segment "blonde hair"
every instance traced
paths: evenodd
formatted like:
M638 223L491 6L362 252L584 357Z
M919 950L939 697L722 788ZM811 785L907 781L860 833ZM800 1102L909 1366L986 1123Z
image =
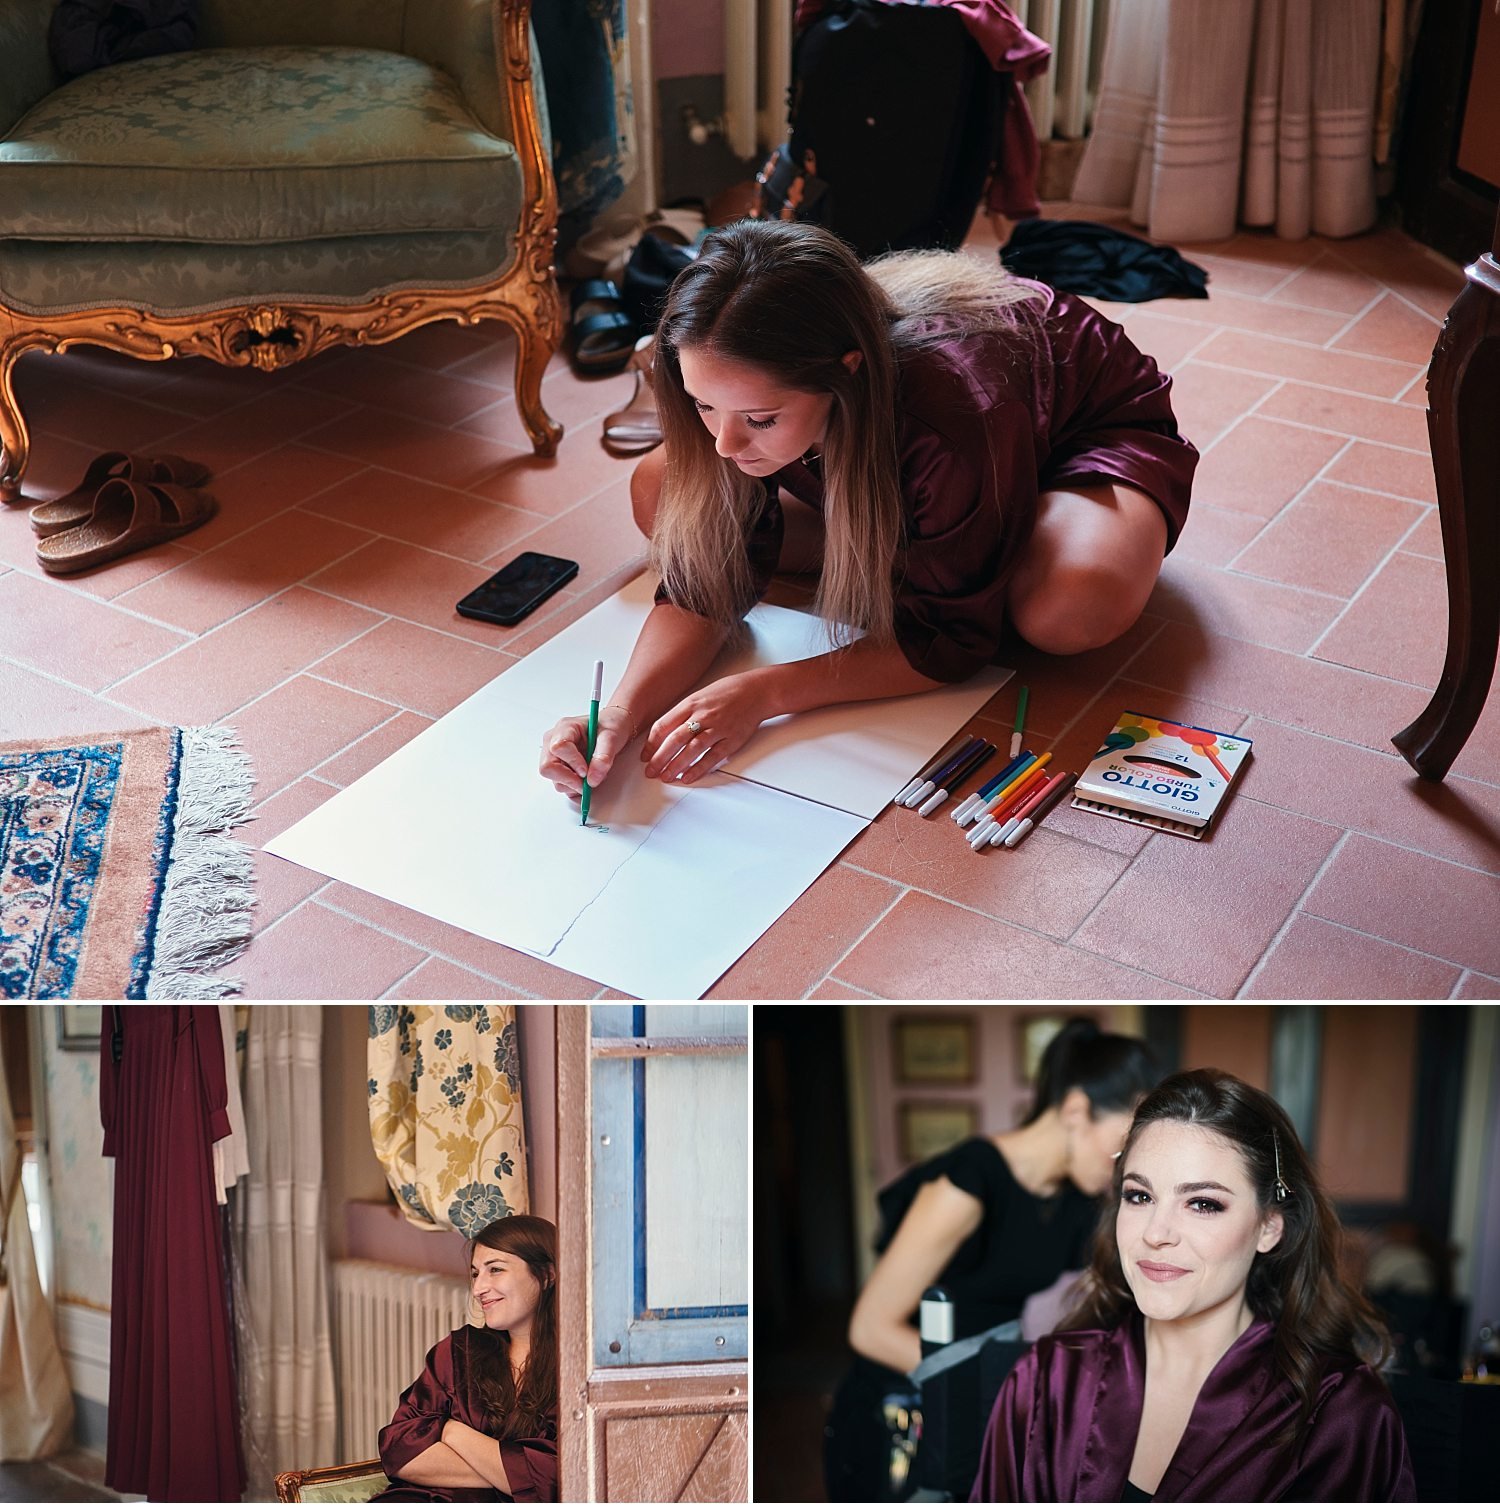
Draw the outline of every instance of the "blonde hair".
M1012 278L1004 269L952 252L896 252L864 266L841 240L817 226L793 222L744 220L713 233L674 283L658 328L655 386L667 457L652 543L652 561L673 601L717 622L731 626L754 604L754 585L745 545L765 498L763 485L720 456L684 388L678 353L686 347L757 367L788 388L832 396L823 454L825 552L815 608L826 623L861 629L878 643L894 637L894 608L904 546L905 512L900 487L896 404L899 362L910 353L971 333L1016 332L1018 360L1039 346L1033 308L1039 291ZM852 372L843 359L852 350L862 357Z

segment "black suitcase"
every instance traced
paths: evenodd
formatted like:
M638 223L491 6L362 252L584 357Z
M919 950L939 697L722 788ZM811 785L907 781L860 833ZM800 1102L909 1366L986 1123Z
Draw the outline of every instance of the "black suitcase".
M948 8L871 0L836 0L798 36L794 48L789 142L778 149L759 177L759 217L811 220L833 230L864 258L892 249L956 248L966 236L996 156L1012 77L992 68L958 13Z

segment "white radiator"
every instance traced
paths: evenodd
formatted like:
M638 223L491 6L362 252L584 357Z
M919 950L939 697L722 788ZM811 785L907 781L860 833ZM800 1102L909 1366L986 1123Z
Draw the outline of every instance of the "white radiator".
M1054 136L1078 140L1087 132L1097 91L1103 39L1109 0L1011 0L1012 8L1026 27L1054 47L1049 69L1026 85L1026 93L1039 140L1044 142Z
M791 79L792 27L795 0L725 0L725 119L728 142L740 157L758 157L787 138L787 97ZM1078 140L1088 132L1098 81L1108 0L1011 0L1011 6L1023 24L1054 47L1048 70L1025 86L1039 141L1055 136Z
M795 0L725 0L725 125L728 144L738 157L760 159L787 136L787 100L791 79L792 25Z
M428 1351L443 1337L466 1323L467 1285L457 1277L426 1273L360 1260L344 1260L333 1263L335 1352L339 1403L340 1461L352 1462L376 1457L378 1431L390 1422L401 1393L418 1377Z

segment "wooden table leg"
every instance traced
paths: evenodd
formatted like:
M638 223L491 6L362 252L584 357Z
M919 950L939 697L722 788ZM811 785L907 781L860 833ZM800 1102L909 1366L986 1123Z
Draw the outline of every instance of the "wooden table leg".
M1428 376L1428 421L1445 560L1449 610L1447 652L1439 683L1426 709L1392 741L1420 776L1442 780L1476 725L1490 690L1500 632L1500 259L1488 252L1466 270L1466 285L1451 308L1438 339Z

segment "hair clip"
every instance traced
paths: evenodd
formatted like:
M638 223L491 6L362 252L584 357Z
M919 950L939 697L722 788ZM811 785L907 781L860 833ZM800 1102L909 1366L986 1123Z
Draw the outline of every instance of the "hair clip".
M1277 1202L1282 1202L1288 1198L1292 1192L1290 1186L1286 1184L1282 1175L1279 1156L1279 1139L1273 1126L1273 1150L1275 1166L1274 1196Z

